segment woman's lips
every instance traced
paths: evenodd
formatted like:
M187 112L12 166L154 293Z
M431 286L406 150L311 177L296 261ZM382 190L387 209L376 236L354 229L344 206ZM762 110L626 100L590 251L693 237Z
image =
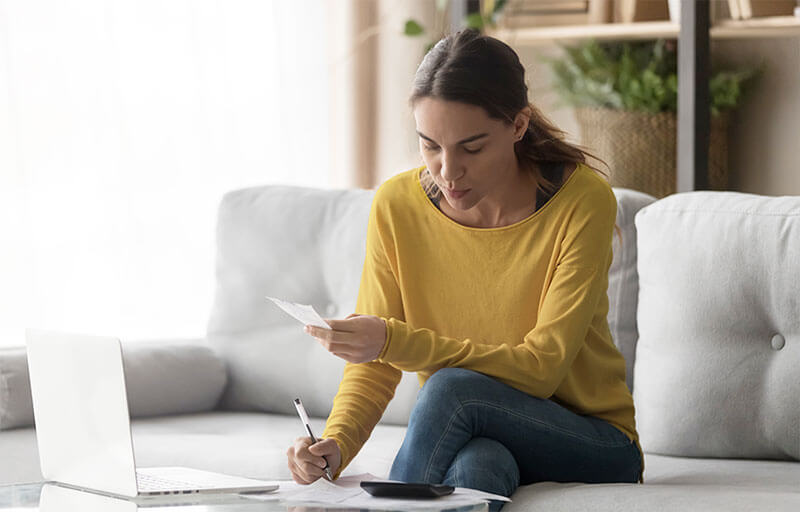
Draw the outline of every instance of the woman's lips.
M455 199L461 198L464 195L471 189L456 190L452 190L448 189L445 188L446 193L451 197Z

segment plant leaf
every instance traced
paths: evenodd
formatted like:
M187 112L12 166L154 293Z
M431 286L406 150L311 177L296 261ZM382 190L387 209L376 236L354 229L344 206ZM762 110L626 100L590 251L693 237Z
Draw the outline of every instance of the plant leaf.
M416 21L412 19L408 19L405 23L404 30L404 34L408 36L416 36L424 33L424 28Z
M467 16L466 20L466 24L468 28L472 28L476 29L481 30L485 27L485 21L483 17L480 13L472 13Z
M654 41L630 42L608 42L598 43L592 40L585 41L576 46L562 47L563 53L562 58L551 58L545 60L553 72L553 87L564 104L579 106L589 105L654 112L676 112L678 87L677 70L677 47L674 42L661 39ZM714 73L709 82L712 112L735 108L752 82L763 70L763 64L757 68L750 68L733 71L722 71Z

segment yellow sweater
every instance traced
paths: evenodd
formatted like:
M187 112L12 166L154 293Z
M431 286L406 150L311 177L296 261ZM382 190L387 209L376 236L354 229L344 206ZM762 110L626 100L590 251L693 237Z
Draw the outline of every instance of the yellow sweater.
M418 178L424 167L397 174L381 185L375 193L369 216L365 259L355 313L382 317L387 323L387 342L375 362L347 365L322 437L337 440L343 460L336 477L357 454L385 410L404 371L417 372L420 384L442 367L467 368L495 378L530 395L551 400L579 414L602 418L621 430L641 448L635 426L633 399L625 383L625 361L613 342L607 322L608 304L608 271L612 258L612 236L616 215L616 199L608 183L586 166L579 165L552 198L533 214L513 224L496 228L469 228L448 217L429 200Z

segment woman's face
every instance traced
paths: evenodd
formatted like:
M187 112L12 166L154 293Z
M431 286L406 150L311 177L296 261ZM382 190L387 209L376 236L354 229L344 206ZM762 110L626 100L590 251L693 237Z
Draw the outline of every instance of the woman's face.
M525 111L518 114L514 124L507 124L500 120L491 118L483 108L468 104L429 98L419 99L414 106L414 111L421 155L435 182L440 187L449 205L458 210L468 210L488 196L492 202L502 201L501 193L506 193L509 186L519 181L519 169L513 145L526 131L529 119Z

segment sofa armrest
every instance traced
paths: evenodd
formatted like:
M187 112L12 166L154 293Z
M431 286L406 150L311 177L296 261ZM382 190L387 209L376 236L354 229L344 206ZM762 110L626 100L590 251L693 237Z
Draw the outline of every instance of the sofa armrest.
M202 412L215 409L227 382L226 364L202 338L196 339L173 339L138 341L123 341L122 350L130 417L141 417ZM0 349L0 430L32 426L34 422L26 351L25 347Z

